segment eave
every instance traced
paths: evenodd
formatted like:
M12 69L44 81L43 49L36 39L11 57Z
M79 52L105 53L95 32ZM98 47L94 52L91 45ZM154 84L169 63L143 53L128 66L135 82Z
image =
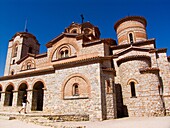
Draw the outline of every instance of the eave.
M91 63L98 63L104 60L111 60L111 57L106 57L96 56L94 57L86 58L78 60L68 61L70 62L65 62L61 63L53 64L54 68L58 69L63 68L70 67L74 67L80 65L85 65Z
M110 46L112 50L116 50L124 48L127 48L131 46L141 46L150 44L154 44L154 48L155 46L155 39L151 39L144 41L136 42L132 44L125 44L113 46Z
M0 77L0 81L4 80L17 79L26 77L30 77L40 75L52 73L56 72L55 71L53 67L49 67L49 68L38 70L31 71L33 70L31 70L27 72L22 72L18 74L6 76Z
M140 73L158 73L160 71L159 68L155 68L147 67L149 68L139 69Z

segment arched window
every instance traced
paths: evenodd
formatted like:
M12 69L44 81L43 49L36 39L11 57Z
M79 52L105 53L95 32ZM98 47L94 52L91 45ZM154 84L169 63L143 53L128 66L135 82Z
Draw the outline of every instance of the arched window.
M12 64L15 64L15 58L12 62Z
M65 50L65 57L68 57L68 50Z
M31 63L29 63L31 62L27 63L27 70L31 69Z
M74 84L73 85L73 96L78 96L79 94L79 88L77 83L76 83Z
M61 58L64 58L65 56L64 51L61 51L60 54L61 54Z
M135 43L134 42L133 34L131 33L129 33L129 39L131 44Z
M14 71L11 71L11 75L14 75Z
M65 47L61 49L60 52L60 58L70 57L69 56L69 52L68 48Z
M0 102L1 100L1 96L2 88L0 84L0 86Z
M13 53L12 57L16 57L17 56L18 46L19 45L15 45L13 48Z
M136 82L130 82L131 92L131 97L133 98L137 97L136 96L135 83Z
M78 30L74 29L70 32L73 33L77 33L77 31Z
M111 88L110 81L108 79L106 82L107 86L106 84L106 93L111 93Z

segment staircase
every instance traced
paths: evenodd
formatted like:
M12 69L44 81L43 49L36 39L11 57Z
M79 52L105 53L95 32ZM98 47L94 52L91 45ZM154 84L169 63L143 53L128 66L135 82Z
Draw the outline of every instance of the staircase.
M34 112L26 114L12 113L4 112L0 112L0 119L7 120L13 120L15 119L29 123L33 123L38 125L49 126L53 128L86 128L86 126L79 126L78 124L70 126L70 124L68 123L64 123L64 118L63 120L61 116L60 116L49 114L44 114L41 112Z

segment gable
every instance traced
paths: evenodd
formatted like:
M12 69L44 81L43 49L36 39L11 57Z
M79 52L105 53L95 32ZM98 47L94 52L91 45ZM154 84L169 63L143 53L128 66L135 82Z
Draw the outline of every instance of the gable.
M46 44L47 49L48 48L52 47L57 43L62 41L60 40L63 40L64 38L64 40L69 38L73 38L76 39L76 36L79 34L75 33L63 33L61 34Z
M21 63L20 64L21 71L33 69L37 68L36 67L35 61L34 57L28 57Z

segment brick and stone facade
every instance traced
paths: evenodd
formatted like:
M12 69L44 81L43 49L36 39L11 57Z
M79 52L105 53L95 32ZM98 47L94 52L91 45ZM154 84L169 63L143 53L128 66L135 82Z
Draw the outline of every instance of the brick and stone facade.
M70 117L70 115L85 118L91 120L101 120L126 116L161 116L166 114L166 110L170 104L170 81L169 76L170 69L169 59L166 54L166 49L157 49L155 46L155 39L147 39L146 27L147 23L145 18L137 16L130 16L122 19L117 22L114 27L118 37L118 45L114 39L101 39L99 29L90 23L86 22L81 24L73 23L61 34L46 44L47 49L47 53L39 54L39 44L35 36L27 32L17 32L12 38L9 43L4 76L0 78L0 111L17 111L21 108L22 98L25 93L27 93L27 97L30 102L27 108L29 112L35 112L40 111L46 114L52 114L64 117Z

